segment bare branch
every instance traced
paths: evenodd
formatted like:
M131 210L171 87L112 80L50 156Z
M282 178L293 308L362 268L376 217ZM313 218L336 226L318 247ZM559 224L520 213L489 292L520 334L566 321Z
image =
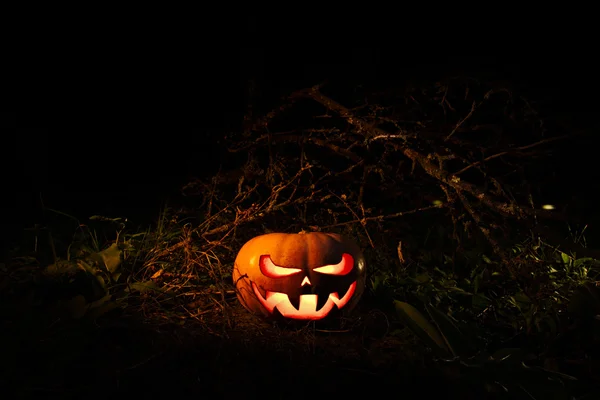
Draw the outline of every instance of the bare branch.
M496 158L506 155L510 154L514 154L519 151L521 151L544 144L552 142L558 140L562 140L570 137L565 135L563 136L555 137L546 139L527 145L523 146L507 151L502 152L489 156L482 160L473 163L453 174L458 175L463 173L469 169L476 166Z

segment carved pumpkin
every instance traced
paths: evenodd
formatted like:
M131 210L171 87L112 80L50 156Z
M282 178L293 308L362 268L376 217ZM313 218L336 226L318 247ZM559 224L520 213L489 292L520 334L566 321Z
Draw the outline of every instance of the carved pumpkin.
M240 250L236 258L232 276L239 301L249 311L266 317L281 316L288 319L303 320L320 320L337 311L347 312L356 306L364 290L366 272L364 258L358 246L351 241L337 234L314 232L309 233L301 232L297 234L271 233L256 237L247 242Z

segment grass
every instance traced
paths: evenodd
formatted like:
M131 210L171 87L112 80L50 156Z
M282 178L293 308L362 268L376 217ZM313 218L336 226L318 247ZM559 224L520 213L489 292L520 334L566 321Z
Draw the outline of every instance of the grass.
M546 246L541 239L531 238L514 247L510 269L477 251L461 260L445 258L445 266L436 266L437 254L424 252L394 273L370 269L368 290L353 316L333 321L315 321L292 327L254 317L239 305L231 281L231 271L236 245L233 240L220 242L201 241L189 224L167 208L154 228L130 233L122 219L93 217L89 226L76 223L71 243L58 241L58 232L51 237L57 242L47 248L58 257L47 265L39 264L40 253L15 255L2 265L3 378L19 397L95 393L99 397L118 393L145 394L213 393L227 398L235 394L258 393L266 387L276 397L304 397L305 390L354 393L355 387L339 388L355 379L377 391L392 390L432 396L442 384L452 398L497 398L502 391L517 392L515 369L525 367L516 376L526 377L520 385L528 394L549 387L548 379L556 383L552 394L564 389L564 397L584 394L598 378L598 321L593 318L599 303L576 299L582 296L598 296L596 285L600 262L593 259L579 259ZM371 265L384 251L366 252ZM519 271L519 286L513 281L512 272ZM306 390L297 387L299 381L307 382Z
M95 216L83 221L55 210L45 210L46 219L25 233L0 266L2 384L13 397L105 397L117 394L232 397L264 395L279 398L304 398L328 393L356 396L358 390L408 398L439 397L463 399L597 399L600 374L600 263L597 250L586 242L585 221L540 209L529 184L556 161L548 158L549 147L571 136L554 132L527 100L509 90L470 79L454 78L425 87L361 86L350 92L324 84L293 93L271 110L253 109L263 116L225 138L228 157L217 175L191 180L183 189L185 202L163 210L154 225L139 230L123 217ZM365 254L368 284L357 308L350 316L295 325L251 316L238 302L231 278L234 260L241 246L253 237L270 232L294 233L302 230L340 233L355 241Z

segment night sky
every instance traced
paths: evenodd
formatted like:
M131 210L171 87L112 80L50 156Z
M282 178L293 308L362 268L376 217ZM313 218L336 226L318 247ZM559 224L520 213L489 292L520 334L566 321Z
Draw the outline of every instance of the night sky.
M517 56L469 56L414 58L399 59L382 50L363 48L351 50L326 50L315 53L292 50L278 52L268 49L247 49L223 52L205 51L200 58L165 54L161 59L130 56L113 63L78 69L66 92L71 98L55 116L39 105L3 114L2 162L4 187L2 225L5 231L37 222L41 194L45 205L84 219L91 215L124 216L139 222L156 218L160 206L167 197L176 200L179 187L191 176L210 176L218 170L224 151L221 138L224 133L240 129L245 109L248 78L255 78L261 101L270 102L294 90L313 85L326 79L352 85L368 80L436 79L463 73L511 82L523 91L542 99L548 113L560 113L570 126L598 126L595 65L590 59L572 58L568 65L554 54ZM596 137L583 137L559 147L563 163L556 168L556 193L567 191L594 201L600 178L597 150L600 143ZM52 95L43 101L53 102Z

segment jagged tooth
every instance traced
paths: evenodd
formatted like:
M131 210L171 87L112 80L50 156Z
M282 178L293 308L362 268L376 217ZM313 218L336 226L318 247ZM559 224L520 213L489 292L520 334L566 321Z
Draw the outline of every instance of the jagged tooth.
M326 304L329 298L329 296L323 295L319 295L317 298L316 310L318 311L319 310Z
M314 294L309 294L311 295L302 295L301 298L300 302L299 311L302 313L308 313L312 314L313 313L318 309L317 304L318 296Z
M298 296L288 296L289 301L296 310L298 310L300 306L300 297Z
M279 319L279 318L283 318L283 316L277 307L275 307L273 311L273 316Z
M339 302L340 301L339 296L337 292L336 292L329 294L329 298L337 305Z

